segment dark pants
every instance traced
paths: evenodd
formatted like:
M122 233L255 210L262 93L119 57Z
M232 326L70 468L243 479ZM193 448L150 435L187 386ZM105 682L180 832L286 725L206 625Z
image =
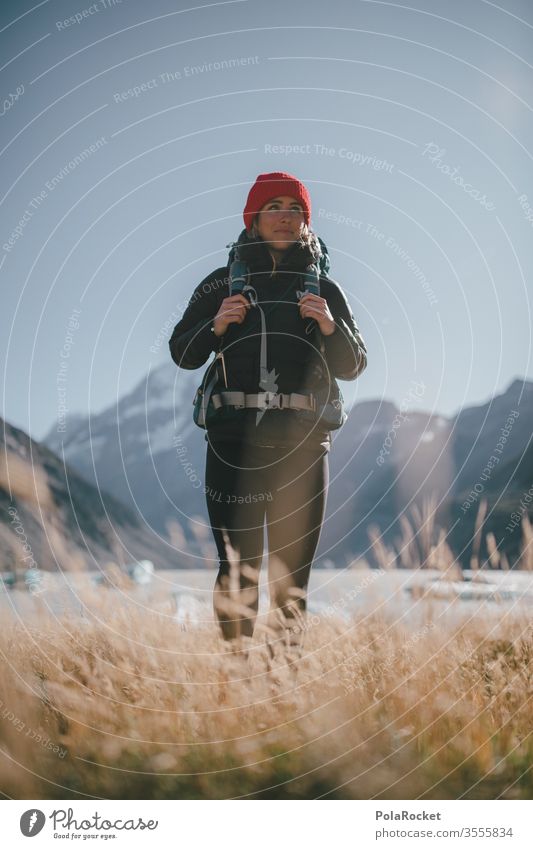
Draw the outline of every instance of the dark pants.
M263 550L264 522L266 517L269 549L268 575L271 603L269 622L275 628L284 628L284 635L290 634L291 645L300 644L306 605L306 591L312 562L318 543L325 510L329 475L327 452L280 448L252 446L246 443L209 443L207 449L205 483L207 507L220 563L214 594L214 609L224 637L230 639L240 636L252 636L258 605L258 582ZM225 545L224 531L229 547Z

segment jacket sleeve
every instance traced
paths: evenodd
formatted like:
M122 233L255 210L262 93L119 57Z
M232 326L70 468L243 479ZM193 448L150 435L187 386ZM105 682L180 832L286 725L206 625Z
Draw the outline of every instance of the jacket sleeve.
M326 298L331 313L336 325L334 333L328 336L322 336L325 348L325 358L331 373L336 378L344 380L354 380L364 371L367 365L367 349L342 288L334 281L329 279L328 293Z
M211 330L211 323L218 310L219 304L226 295L227 291L221 292L228 280L223 276L227 269L220 269L207 276L196 288L181 319L175 327L169 342L170 354L177 366L186 369L196 369L203 365L207 360L212 352L218 349L221 340Z

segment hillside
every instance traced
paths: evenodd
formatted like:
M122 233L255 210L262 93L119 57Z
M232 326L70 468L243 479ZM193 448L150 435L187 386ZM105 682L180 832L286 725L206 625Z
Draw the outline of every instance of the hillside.
M159 566L176 566L176 557L169 545L161 541L147 529L138 513L104 490L95 487L82 478L76 470L44 445L33 440L21 430L0 419L0 546L3 570L23 569L33 564L44 570L82 568L97 569L110 560L121 563L148 558Z

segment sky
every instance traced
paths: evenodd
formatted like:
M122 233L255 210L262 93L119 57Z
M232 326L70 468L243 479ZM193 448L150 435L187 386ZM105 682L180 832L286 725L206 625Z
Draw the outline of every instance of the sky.
M347 400L385 399L448 415L502 393L515 378L532 378L531 323L533 220L533 5L522 0L400 3L377 0L331 0L327 3L233 0L217 3L123 0L22 2L0 4L2 208L0 237L2 416L39 440L61 418L98 413L132 389L149 371L170 361L167 341L197 283L227 261L227 244L240 234L247 192L259 173L281 170L294 174L308 186L312 200L311 226L329 246L332 277L343 287L368 349L368 367L358 380L340 384Z

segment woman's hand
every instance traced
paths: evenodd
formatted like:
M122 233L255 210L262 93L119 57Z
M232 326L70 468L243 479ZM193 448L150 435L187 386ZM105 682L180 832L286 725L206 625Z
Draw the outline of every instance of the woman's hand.
M251 304L243 294L238 294L225 298L222 302L218 311L213 321L214 332L217 337L224 335L230 323L242 323Z
M307 292L300 300L298 305L300 310L300 314L302 318L311 318L316 320L321 332L325 336L329 336L335 331L336 327L335 322L325 299L319 296Z

